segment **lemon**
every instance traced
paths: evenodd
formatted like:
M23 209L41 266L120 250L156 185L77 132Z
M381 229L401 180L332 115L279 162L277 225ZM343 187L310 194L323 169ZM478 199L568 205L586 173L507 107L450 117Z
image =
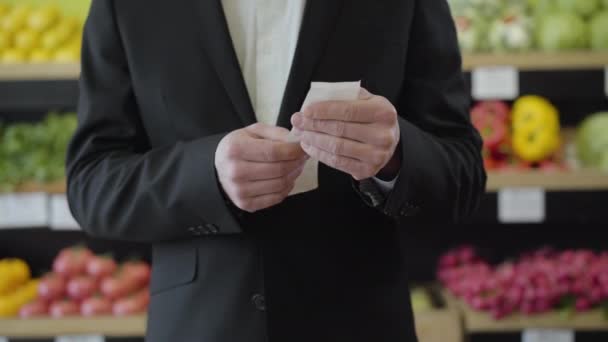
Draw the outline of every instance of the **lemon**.
M59 21L58 25L54 29L60 36L67 40L72 34L76 33L80 26L80 22L78 19L71 17L66 17Z
M57 26L50 30L46 32L42 35L41 44L43 48L53 50L58 48L64 44L76 31L78 27L78 21L72 18L66 18L60 21Z
M28 18L27 23L28 27L38 32L42 32L46 30L52 26L59 19L61 14L59 10L56 6L52 5L48 5L39 8L31 13Z
M12 47L12 37L9 33L4 31L0 31L0 51L2 51L8 49Z
M20 31L16 33L14 39L15 47L24 50L29 51L35 48L38 44L39 38L39 34L35 31L31 29L26 29Z
M10 10L10 6L7 4L0 3L0 18L1 18L7 14Z
M53 60L53 54L48 50L39 48L31 51L29 58L29 61L33 63L47 63Z
M27 60L27 55L24 50L16 49L9 49L4 51L1 61L4 63L25 63Z
M78 62L80 58L80 51L76 48L72 46L67 46L57 50L54 54L53 59L54 62L63 63L67 63Z

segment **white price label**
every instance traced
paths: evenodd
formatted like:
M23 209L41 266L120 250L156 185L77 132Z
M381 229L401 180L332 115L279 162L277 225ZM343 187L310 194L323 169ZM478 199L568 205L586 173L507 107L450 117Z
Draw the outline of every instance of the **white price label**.
M0 336L0 342L9 342L8 338L6 337L4 337Z
M522 342L575 342L575 335L574 331L570 330L552 330L532 329L522 331Z
M472 73L472 95L474 99L481 100L492 100L494 99L507 100L516 99L519 95L519 72L515 67L507 66L496 66L494 67L482 67L474 69Z
M498 191L498 218L500 223L542 223L545 219L546 214L545 191L540 188L509 188Z
M71 213L68 204L66 195L52 195L50 198L50 203L49 224L50 228L58 230L79 230L80 228L78 224L73 217Z
M105 338L103 336L93 335L83 335L79 336L73 335L75 336L60 336L55 338L55 342L105 342Z
M12 194L0 195L0 228L42 227L47 225L48 217L47 196L43 193L24 193L22 194Z

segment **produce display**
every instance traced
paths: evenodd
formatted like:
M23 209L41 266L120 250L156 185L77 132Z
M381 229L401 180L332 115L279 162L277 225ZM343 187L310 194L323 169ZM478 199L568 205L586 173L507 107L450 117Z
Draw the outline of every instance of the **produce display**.
M57 181L65 178L65 160L67 145L77 125L76 115L51 113L43 121L35 123L19 123L2 126L0 122L0 192L12 191L19 185L27 182L46 183Z
M42 63L57 62L62 63L79 61L81 46L83 26L82 20L76 17L64 15L59 7L53 4L47 4L36 6L20 3L13 5L0 2L0 63Z
M448 252L439 259L438 277L444 287L453 295L461 299L475 310L488 312L496 319L501 319L513 313L518 312L528 315L537 314L559 309L566 313L587 311L602 306L608 310L608 252L597 253L590 250L571 250L557 251L545 248L523 255L517 259L497 265L493 265L479 257L473 247L465 246Z
M35 298L38 284L38 280L31 278L31 272L29 267L26 262L20 259L4 259L0 261L0 318L13 316L17 314L20 308Z
M608 172L608 112L604 112L591 115L585 119L577 130L576 143L578 158L583 166L599 168L603 171Z
M557 51L591 49L596 50L608 50L608 2L601 0L450 0L458 34L461 49L466 52L522 52L536 49L544 51Z
M483 101L476 104L471 111L471 119L473 124L481 134L483 141L483 152L486 169L491 170L497 169L504 170L537 168L543 170L551 171L560 170L565 168L557 153L560 149L561 144L559 118L558 110L547 100L541 97L528 95L520 98L514 103L512 109L506 102L496 101Z
M109 256L95 255L88 249L79 246L62 249L53 262L52 267L53 271L45 275L40 279L30 279L30 269L24 261L17 259L0 260L0 317L9 317L18 316L22 318L46 317L59 318L70 316L94 316L105 315L124 316L145 313L149 302L150 265L141 261L129 261L119 264Z

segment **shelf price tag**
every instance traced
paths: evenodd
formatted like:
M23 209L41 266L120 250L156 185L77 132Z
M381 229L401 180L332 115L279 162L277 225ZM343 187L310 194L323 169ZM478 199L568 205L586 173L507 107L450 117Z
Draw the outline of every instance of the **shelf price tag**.
M105 342L105 338L103 336L95 335L82 335L78 336L75 335L71 336L60 336L55 338L55 342Z
M9 342L8 338L6 337L4 337L0 336L0 342Z
M498 191L498 218L500 223L542 223L546 217L545 191L540 188L507 188Z
M574 331L570 330L557 330L549 329L545 330L541 329L530 329L522 331L522 342L575 342L575 335Z
M480 67L473 70L471 75L472 89L472 95L475 100L511 100L519 97L519 72L515 67L507 66L494 66L492 67Z
M49 220L49 228L57 230L81 230L78 224L73 217L69 209L66 195L52 195L50 198L50 202L49 209L50 207Z
M19 194L12 194L0 195L0 228L43 227L47 225L48 216L47 197L45 193L21 193Z

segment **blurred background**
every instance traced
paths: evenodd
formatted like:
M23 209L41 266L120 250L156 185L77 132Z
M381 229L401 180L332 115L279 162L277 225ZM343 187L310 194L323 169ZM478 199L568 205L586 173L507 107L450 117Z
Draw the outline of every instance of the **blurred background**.
M590 341L608 341L608 0L450 0L463 56L463 68L472 99L471 119L484 138L484 160L488 173L487 192L476 215L467 222L455 226L409 227L404 234L403 258L408 265L412 284L413 301L420 342L501 341ZM144 341L150 260L148 246L87 238L70 215L66 202L64 162L66 146L75 127L82 29L91 0L0 0L0 341L59 341L66 342L119 341Z

